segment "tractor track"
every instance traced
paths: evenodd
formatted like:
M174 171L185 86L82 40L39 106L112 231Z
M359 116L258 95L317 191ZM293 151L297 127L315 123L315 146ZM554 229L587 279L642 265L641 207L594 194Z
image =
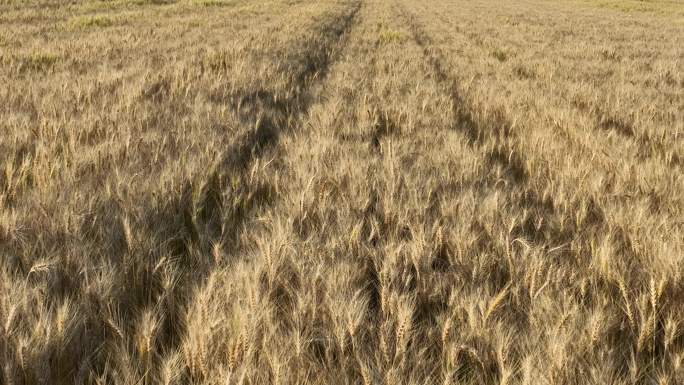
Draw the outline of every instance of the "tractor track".
M245 230L245 225L257 211L273 204L273 188L267 185L250 186L250 171L255 163L277 145L281 135L301 129L299 116L305 114L317 100L316 89L326 79L333 64L337 61L348 42L348 36L356 21L363 1L356 1L351 8L333 21L323 24L311 34L320 38L308 43L293 56L287 58L286 62L296 64L279 68L292 74L291 88L295 91L285 98L280 98L272 92L264 89L253 91L238 91L233 93L231 104L238 112L240 120L255 127L241 135L233 144L228 147L208 178L208 182L200 187L202 200L199 205L202 209L195 212L190 211L195 205L190 202L193 186L188 186L181 201L186 201L179 209L182 213L185 230L190 235L183 240L185 247L207 249L212 246L210 241L199 236L202 231L218 234L220 228L226 255L233 255L239 252L241 235ZM176 330L165 350L177 347L184 333L181 320L172 320L168 330ZM223 200L226 196L238 197L239 203L227 204ZM202 284L192 277L186 281L194 288ZM177 287L178 294L192 292L188 287ZM209 265L200 274L205 277L213 267ZM223 207L229 207L229 212L221 212ZM197 278L197 272L192 272L192 276ZM227 235L223 229L230 229ZM191 301L188 297L185 304Z
M572 232L556 228L546 219L555 215L554 204L551 199L540 196L529 185L531 176L526 168L526 157L511 145L517 134L512 122L508 120L504 113L499 111L483 116L477 113L473 104L460 90L459 81L448 71L444 55L439 48L434 47L432 39L406 7L401 3L398 12L410 30L413 39L423 51L424 58L432 69L435 79L449 95L454 120L451 128L462 133L467 139L469 146L477 152L484 153L484 163L490 166L498 166L503 169L506 177L504 183L494 180L488 176L484 182L484 187L488 186L495 187L502 186L506 193L514 197L511 203L522 211L531 211L536 217L544 219L540 225L529 217L527 221L518 224L513 230L511 236L515 238L522 237L527 241L542 246L567 242L572 239Z

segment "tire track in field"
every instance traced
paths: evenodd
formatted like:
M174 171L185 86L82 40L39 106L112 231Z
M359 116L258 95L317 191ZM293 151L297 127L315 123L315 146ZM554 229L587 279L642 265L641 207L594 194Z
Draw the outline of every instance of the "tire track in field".
M563 260L570 270L581 271L586 268L584 259L588 250L592 250L594 240L607 235L615 245L615 253L628 261L643 259L632 245L639 240L640 235L620 226L619 222L604 213L604 209L600 205L593 197L582 198L572 203L572 208L555 208L553 198L549 200L535 198L531 202L517 198L519 188L524 191L523 198L529 193L534 193L534 185L540 185L543 180L526 173L518 187L505 184L504 191L509 197L508 202L521 208L546 210L550 218L559 217L564 212L573 215L585 205L586 218L564 225L543 223L540 228L529 228L532 232L522 231L523 235L541 231L548 232L552 236L540 242L532 238L536 245L553 246L553 243L579 242L580 244L574 258ZM505 115L477 117L477 106L458 92L459 86L457 77L449 73L447 56L439 50L415 16L402 4L401 15L407 22L417 43L423 47L425 57L438 79L449 87L455 111L459 108L465 109L465 115L457 113L456 128L463 127L466 136L477 139L470 142L475 149L487 150L487 141L480 141L487 129L496 128L493 123L500 122L507 123ZM625 351L631 350L630 341L640 341L640 331L633 326L615 330L614 338L621 342L617 344L610 342L610 348ZM608 292L608 298L618 298L618 302L624 299L628 306L636 301L636 297L630 298L616 290L625 282L599 276L595 278L599 288ZM520 131L511 130L504 136L494 135L490 138L514 155L516 150L509 145L522 140ZM630 266L626 280L635 284L635 291L639 290L640 282L648 282L648 272L641 268ZM619 139L628 139L637 137L635 129L621 122L607 121L604 128L608 130L624 130ZM654 336L653 343L654 347L647 359L652 362L664 360L661 336ZM632 316L618 306L613 309L625 325L631 322ZM578 296L577 302L590 308L596 305ZM664 321L661 315L652 317L654 324L661 325ZM573 144L567 136L563 136L567 144ZM574 282L566 280L567 287L572 287ZM522 142L526 149L532 150L527 143ZM525 165L524 158L521 157L521 165ZM582 266L576 270L574 264L578 264ZM626 365L627 361L623 361L618 365ZM581 356L571 358L583 360ZM667 296L677 297L673 293ZM475 115L476 119L468 120ZM515 140L506 141L509 137Z
M237 90L231 94L228 103L236 110L242 125L254 127L241 134L205 172L189 177L177 196L157 204L146 219L151 223L165 226L160 239L171 252L175 272L173 286L168 292L158 288L158 268L169 261L153 262L160 258L142 250L122 251L134 266L122 275L134 278L118 291L111 306L117 307L124 324L119 325L91 320L99 334L97 340L117 340L123 329L127 335L129 329L134 329L134 320L140 311L152 307L159 318L158 331L153 343L151 363L147 363L145 377L155 378L165 356L174 354L187 334L187 328L183 320L187 305L192 302L195 288L202 285L207 276L218 263L216 258L211 258L217 251L232 256L239 252L241 236L246 229L245 225L259 209L272 205L275 198L275 188L267 183L252 181L252 169L268 151L275 147L283 133L299 129L297 117L306 113L315 101L314 90L326 77L331 67L347 43L347 36L354 25L362 0L344 2L345 9L326 18L304 40L288 48L277 71L291 75L286 85L293 91L283 98L268 90ZM115 352L103 349L90 365L96 373L106 371L108 357Z
M192 203L193 186L187 186L184 196L187 203L181 209L189 239L184 240L187 255L191 254L194 247L210 251L213 245L211 239L215 236L222 238L228 255L238 253L240 246L240 238L252 214L261 208L272 205L275 193L273 187L268 185L253 185L251 175L252 166L277 144L282 134L299 129L297 118L308 111L315 101L314 90L327 76L332 65L339 59L340 53L347 44L348 36L354 25L362 2L357 0L349 9L331 22L324 24L311 33L315 38L291 56L284 58L279 71L292 74L290 84L293 92L283 99L272 92L264 89L254 90L239 90L233 93L230 103L237 110L241 120L247 124L254 124L254 128L241 135L224 153L220 161L209 175L208 182L200 187L198 195L202 197L197 205ZM165 349L177 347L185 331L180 322L182 312L177 312L168 326L174 333ZM179 284L177 297L181 297L199 284L202 280L188 279L189 286ZM207 275L213 265L208 265L201 271L201 278ZM232 202L224 201L231 196ZM184 303L189 303L192 298L188 298Z
M340 49L346 44L346 37L356 18L361 3L357 2L350 11L342 16L340 23L324 25L312 33L319 36L322 41L316 40L306 46L302 55L285 59L287 61L294 61L295 65L285 64L280 66L280 71L292 73L291 88L295 91L290 95L282 99L270 91L264 89L252 90L239 90L232 95L232 105L238 109L242 120L249 123L256 122L255 129L246 133L231 146L226 152L221 164L231 169L245 169L251 161L263 155L266 150L274 145L282 132L294 129L293 119L307 112L314 101L311 95L311 90L325 79L332 64L338 59ZM324 44L329 41L333 44Z
M633 246L633 235L613 223L596 200L591 196L577 203L571 210L581 211L584 204L585 216L576 223L569 221L563 224L560 210L569 210L556 207L553 197L541 197L534 186L543 183L525 169L525 156L512 146L520 140L503 113L496 113L486 116L477 116L474 104L460 93L458 80L447 71L445 56L438 49L433 47L433 42L418 21L402 6L402 16L409 26L417 43L422 47L426 59L432 68L437 79L449 90L456 117L453 128L464 130L473 149L485 153L492 147L496 150L485 155L486 162L496 162L505 168L509 174L509 183L500 184L489 176L484 179L485 184L504 192L507 196L506 203L512 205L517 211L533 213L511 229L509 240L505 246L507 254L513 246L511 240L522 238L538 248L562 247L579 242L581 243L572 247L581 250L591 250L590 242L597 236L593 233L605 233L611 229L614 233L610 235L615 245L615 250L626 258L634 260L639 258ZM586 263L580 258L565 259L565 263L574 264L579 268ZM616 284L608 280L605 284L609 286ZM487 130L494 130L488 137ZM494 245L494 240L489 241Z
M573 230L561 229L551 224L548 219L556 215L553 198L540 196L529 184L531 176L526 167L526 157L512 145L518 135L503 111L497 110L483 116L476 111L476 107L460 90L459 82L448 70L444 54L434 46L434 42L416 18L404 5L400 4L397 11L410 30L413 39L422 50L425 59L431 68L436 81L448 92L451 102L451 107L455 117L452 128L463 133L467 137L469 146L478 152L484 153L484 162L491 167L502 167L507 179L502 183L493 179L493 173L484 181L486 186L502 189L513 198L508 201L523 212L528 211L534 213L515 225L511 232L511 238L523 238L539 246L547 246L561 244L571 241L573 237ZM603 220L599 218L591 225L599 225Z
M495 110L486 116L478 116L477 107L460 92L458 78L449 72L446 55L439 49L414 15L401 4L402 16L410 27L417 43L423 47L424 54L437 79L444 83L452 99L454 112L456 116L455 127L464 131L474 149L484 150L487 154L487 163L501 165L509 173L509 183L503 183L504 190L512 197L508 202L533 214L513 229L511 234L512 240L521 237L539 246L550 247L574 244L578 249L591 250L592 245L586 239L593 239L600 235L609 235L617 250L628 258L635 259L639 257L638 252L633 246L639 241L639 235L631 233L611 219L598 200L591 196L573 201L570 207L561 207L556 204L553 197L541 196L539 187L545 184L544 180L534 176L524 167L528 163L522 149L516 149L515 142L522 142L520 130L515 130L504 112ZM575 222L560 218L562 212L571 214L581 213L582 217ZM544 172L552 174L553 170L546 168ZM567 136L563 135L564 140L569 140ZM563 134L565 130L558 130Z
M567 102L564 107L580 116L586 117L588 121L592 122L591 128L601 135L596 136L601 137L608 133L615 133L616 139L624 143L634 145L637 150L637 155L634 159L639 165L647 160L655 160L669 166L680 167L684 166L684 159L677 155L664 159L657 159L657 154L654 150L655 146L662 148L666 146L664 138L640 129L637 122L632 119L615 115L593 101L583 99L569 101L566 95L562 95L561 89L545 90L549 95L559 96ZM485 49L484 40L473 40L473 36L478 34L474 32L466 32L456 25L443 13L435 13L435 17L444 25L449 25L461 34L465 35L478 47ZM566 124L553 120L553 124L557 126L560 132L570 145L579 146L583 150L592 151L592 147L573 139ZM502 36L498 39L515 46L506 36Z

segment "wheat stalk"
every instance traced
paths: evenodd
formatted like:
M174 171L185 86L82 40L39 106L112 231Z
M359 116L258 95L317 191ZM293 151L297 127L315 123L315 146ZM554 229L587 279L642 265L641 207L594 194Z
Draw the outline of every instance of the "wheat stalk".
M592 317L590 325L590 344L595 345L598 340L601 326L601 320L602 322L601 316L597 314L593 317Z
M383 357L386 364L389 364L390 358L390 354L389 347L387 341L386 333L382 330L380 332L379 341L380 349L382 353L382 357Z
M26 371L27 367L26 357L25 350L25 346L23 340L21 340L18 345L17 349L17 353L20 366L20 368L24 371Z
M120 327L119 328L110 316L106 320L106 324L111 328L122 341L125 341L125 337Z
M624 280L620 275L617 279L618 281L618 285L625 304L625 312L633 329L635 326L635 322L628 294Z
M359 365L363 381L363 385L372 385L372 383L371 376L367 367L359 362Z
M234 371L240 363L242 356L244 352L244 340L242 332L239 338L234 344L233 348L231 350L229 358L229 370Z
M34 263L29 271L28 275L30 275L34 273L46 272L50 270L50 268L54 263L55 262L43 261L42 262L38 262Z
M127 247L130 252L133 249L134 245L134 238L128 216L125 216L121 218L123 232L124 234L124 239Z
M395 337L395 358L402 356L405 351L407 337L410 332L411 325L412 319L412 311L407 307L401 309L399 314L400 314L397 325Z
M483 319L483 323L486 323L487 321L494 312L501 304L505 298L508 292L510 286L510 282L491 300L484 314Z
M441 344L443 351L446 351L447 344L449 339L450 333L451 324L452 322L450 317L447 317L447 318L443 326L441 336Z

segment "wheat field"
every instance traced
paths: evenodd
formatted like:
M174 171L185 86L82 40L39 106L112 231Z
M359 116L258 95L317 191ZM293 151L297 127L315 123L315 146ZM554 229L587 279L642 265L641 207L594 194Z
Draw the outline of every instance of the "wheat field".
M492 384L559 385L684 384L684 3L679 0L433 0L0 0L0 384L96 384L405 385Z

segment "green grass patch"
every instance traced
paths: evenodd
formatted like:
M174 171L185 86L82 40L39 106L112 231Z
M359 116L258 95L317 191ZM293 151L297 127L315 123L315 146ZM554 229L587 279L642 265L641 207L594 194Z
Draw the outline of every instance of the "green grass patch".
M657 0L583 0L586 2L596 7L627 13L632 13L637 12L657 14L665 16L666 15L684 15L684 2L677 1Z
M131 0L127 3L141 6L152 5L167 5L176 3L176 1L174 0Z
M33 71L38 72L43 72L52 69L57 62L62 58L59 55L46 52L34 52L29 55L14 57L13 60L15 69L19 72Z
M71 29L103 28L112 26L116 22L114 18L103 15L98 15L94 16L80 16L72 19L69 23Z
M378 43L383 45L386 44L390 44L404 41L406 37L402 32L394 30L388 29L384 29L378 32Z
M206 7L218 7L232 5L234 1L230 0L191 0L191 3L194 5Z

